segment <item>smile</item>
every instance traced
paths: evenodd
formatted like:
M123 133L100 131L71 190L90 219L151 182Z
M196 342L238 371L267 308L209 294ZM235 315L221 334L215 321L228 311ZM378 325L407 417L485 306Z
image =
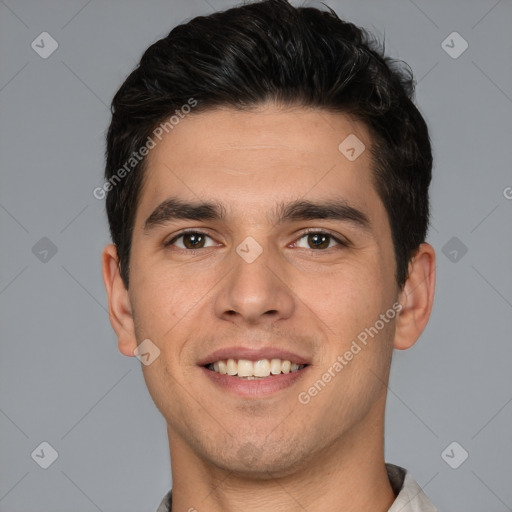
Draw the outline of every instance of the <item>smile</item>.
M289 360L276 358L270 359L261 359L254 361L247 359L238 359L228 358L230 359L220 360L205 366L207 369L223 375L237 376L239 378L248 380L263 379L272 376L296 372L303 369L306 365L303 364L293 363Z

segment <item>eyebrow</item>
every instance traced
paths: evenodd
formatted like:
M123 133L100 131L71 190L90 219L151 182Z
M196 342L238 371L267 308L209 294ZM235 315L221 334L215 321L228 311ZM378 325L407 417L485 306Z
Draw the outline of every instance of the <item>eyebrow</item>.
M276 225L291 221L311 220L322 219L342 221L346 221L366 232L371 232L372 227L369 217L362 211L352 206L343 198L335 200L312 201L304 200L298 200L287 203L282 202L278 203L271 213L271 218L276 220ZM147 232L154 228L175 220L194 220L198 221L225 220L225 207L220 203L215 201L193 202L184 201L177 198L168 198L157 206L146 220L144 226L144 231Z

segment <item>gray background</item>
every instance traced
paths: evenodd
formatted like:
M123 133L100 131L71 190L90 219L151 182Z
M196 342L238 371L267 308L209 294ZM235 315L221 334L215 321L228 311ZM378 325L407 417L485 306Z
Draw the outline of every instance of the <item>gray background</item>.
M153 511L172 483L165 424L147 392L138 360L120 355L108 318L100 267L100 250L109 242L104 202L93 197L92 190L102 184L104 136L109 120L109 102L146 47L185 20L238 4L233 1L200 0L150 1L46 1L0 0L0 156L1 162L0 219L2 235L0 289L2 336L0 367L0 510L12 512L53 511ZM433 225L428 238L438 254L436 299L431 320L419 342L409 351L395 351L386 418L386 460L405 466L443 512L499 512L512 510L512 344L511 201L512 123L512 4L510 0L452 1L393 0L357 1L325 0L340 15L385 37L387 52L410 63L418 80L417 101L431 128L436 160L432 188ZM59 453L55 462L45 471L30 455L45 440ZM44 30L58 42L58 49L45 60L30 45ZM447 53L441 43L455 30L470 44L457 59ZM459 444L449 453L453 465L466 450L470 456L455 470L440 455L453 440ZM452 52L462 49L461 40L447 40Z

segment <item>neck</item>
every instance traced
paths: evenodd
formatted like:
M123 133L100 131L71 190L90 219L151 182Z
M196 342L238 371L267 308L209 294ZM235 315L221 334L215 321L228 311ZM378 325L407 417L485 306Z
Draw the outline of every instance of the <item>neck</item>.
M387 512L395 499L385 468L383 431L384 403L375 403L376 407L360 422L323 450L310 457L291 473L284 475L267 472L256 477L238 474L218 467L201 457L179 436L168 427L173 481L173 511L182 510L186 511L233 512L241 510L248 512L264 510L271 512L290 512L302 508L312 512L328 510L339 512L352 512L356 510L371 510L375 512Z

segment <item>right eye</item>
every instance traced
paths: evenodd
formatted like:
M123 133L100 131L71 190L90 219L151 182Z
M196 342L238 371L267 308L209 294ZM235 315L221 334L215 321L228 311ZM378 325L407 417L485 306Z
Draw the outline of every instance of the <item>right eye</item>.
M187 250L187 251L205 248L206 247L210 247L215 245L205 246L205 240L208 238L212 240L210 236L205 233L198 231L184 231L170 240L169 242L165 243L166 248L167 247L174 245L176 245L178 249ZM181 245L176 243L179 239L183 239Z

